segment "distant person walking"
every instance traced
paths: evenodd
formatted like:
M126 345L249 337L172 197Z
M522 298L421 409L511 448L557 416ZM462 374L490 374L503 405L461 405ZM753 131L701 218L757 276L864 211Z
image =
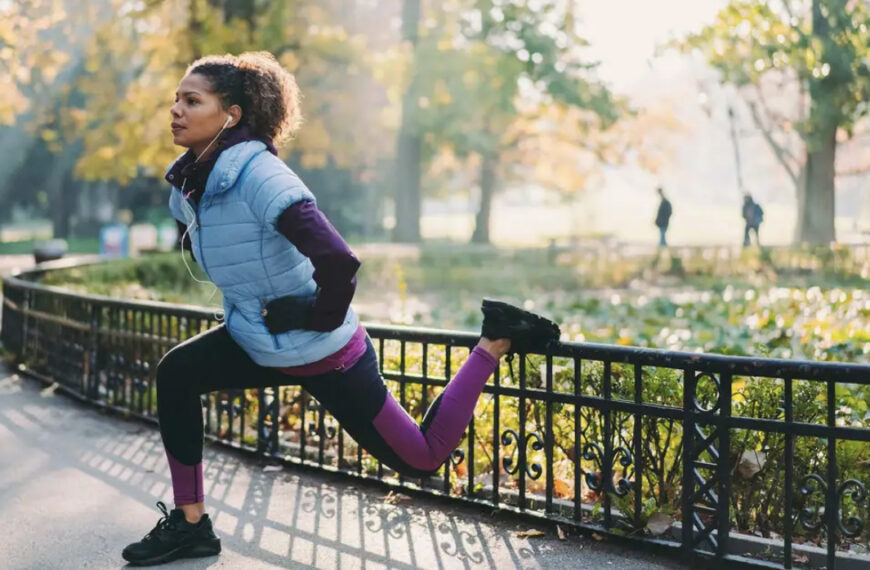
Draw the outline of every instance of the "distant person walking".
M671 203L665 196L662 188L658 186L657 191L661 200L658 209L655 221L655 225L659 228L660 234L660 240L659 245L663 247L667 246L666 235L669 225L669 221L672 214L672 208Z
M748 193L744 195L742 211L742 215L745 221L744 241L743 246L747 247L751 245L750 233L754 231L755 237L756 245L760 246L759 233L759 227L763 220L763 210L759 204L753 200L752 196Z

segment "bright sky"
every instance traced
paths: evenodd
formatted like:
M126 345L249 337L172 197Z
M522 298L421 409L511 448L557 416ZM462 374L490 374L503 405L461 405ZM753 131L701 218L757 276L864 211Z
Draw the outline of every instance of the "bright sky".
M582 16L586 38L591 42L591 55L601 62L600 76L618 90L626 89L640 76L649 72L648 60L653 57L656 46L687 32L696 30L713 19L718 10L726 4L726 0L657 0L653 2L646 0L583 0Z

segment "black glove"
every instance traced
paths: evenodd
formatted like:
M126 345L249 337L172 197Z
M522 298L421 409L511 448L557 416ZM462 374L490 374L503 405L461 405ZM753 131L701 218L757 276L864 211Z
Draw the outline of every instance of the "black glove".
M271 334L280 334L291 330L306 329L311 309L316 296L301 297L288 296L278 298L266 303L261 314L268 329Z

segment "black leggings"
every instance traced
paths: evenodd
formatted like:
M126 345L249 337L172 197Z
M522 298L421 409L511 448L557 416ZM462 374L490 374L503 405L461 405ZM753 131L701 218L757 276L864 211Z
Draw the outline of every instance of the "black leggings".
M201 466L203 442L203 422L200 395L215 391L299 384L314 397L336 418L355 441L381 462L403 474L418 476L430 475L443 463L459 442L485 383L497 364L496 359L478 347L426 413L422 425L418 425L401 409L387 389L378 369L377 355L370 340L366 339L366 352L352 367L309 377L288 376L277 369L257 365L221 325L186 341L168 352L158 366L156 378L160 430L173 472L173 482L178 500L177 470L189 466Z

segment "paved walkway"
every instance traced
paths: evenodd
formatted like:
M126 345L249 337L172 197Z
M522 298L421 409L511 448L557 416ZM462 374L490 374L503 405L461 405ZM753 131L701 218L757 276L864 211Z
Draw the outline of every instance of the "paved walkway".
M657 570L681 567L673 562L588 537L574 536L559 542L548 525L536 525L509 515L491 516L487 511L431 499L407 498L394 505L384 501L385 492L378 487L334 475L292 468L268 472L255 459L219 448L207 447L205 482L209 508L225 550L220 557L178 562L172 568L325 568L329 569L390 568L404 569L423 568L528 568ZM151 426L115 417L51 391L35 380L19 377L0 364L0 540L4 570L43 569L116 568L124 565L119 553L125 544L141 538L156 522L159 516L154 504L157 500L171 501L171 488L158 431ZM521 538L516 532L537 527L547 534L541 538Z
M5 275L17 269L28 269L34 265L34 259L32 255L0 255L0 276Z

